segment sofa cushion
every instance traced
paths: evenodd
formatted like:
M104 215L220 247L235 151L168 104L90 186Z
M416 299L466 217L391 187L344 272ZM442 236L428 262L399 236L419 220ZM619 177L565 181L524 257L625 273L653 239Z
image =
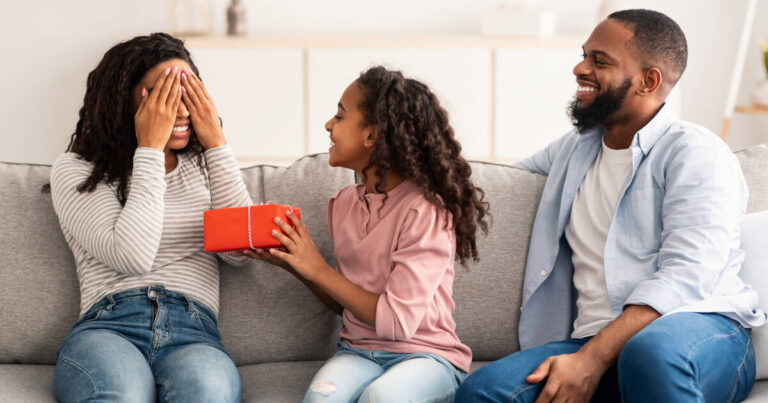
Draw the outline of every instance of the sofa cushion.
M735 152L735 154L741 166L743 172L750 192L747 210L748 213L759 211L768 210L768 144L754 146Z
M473 350L473 360L495 360L519 350L517 325L520 313L523 273L527 256L530 234L545 180L542 176L505 165L472 162L472 181L485 192L485 200L490 203L490 210L492 217L488 235L477 235L480 262L473 263L466 269L457 263L454 287L454 298L456 305L454 316L457 326L457 333L461 340Z
M326 359L334 352L341 320L320 302L292 275L277 267L254 260L244 267L224 266L221 270L221 287L219 324L225 345L237 365L255 364L278 361L301 361ZM254 203L276 202L300 207L303 221L326 260L333 261L333 244L327 229L325 214L328 200L340 189L354 182L354 171L328 166L328 154L305 156L288 167L258 166L242 169L243 177Z
M23 402L36 403L55 403L56 400L53 394L53 385L54 365L49 365L0 364L0 401L10 403L10 402L19 403Z
M51 201L50 194L41 193L41 187L48 182L50 167L40 165L0 163L0 246L0 317L3 323L0 327L0 363L17 362L31 364L55 364L57 350L79 312L79 292L73 257L61 231Z
M748 214L743 217L741 223L741 248L745 253L745 259L739 276L754 288L761 297L759 301L760 308L764 311L768 312L768 271L768 248L766 248L766 239L768 239L768 210L760 212ZM753 329L752 334L757 361L757 379L768 379L768 325Z

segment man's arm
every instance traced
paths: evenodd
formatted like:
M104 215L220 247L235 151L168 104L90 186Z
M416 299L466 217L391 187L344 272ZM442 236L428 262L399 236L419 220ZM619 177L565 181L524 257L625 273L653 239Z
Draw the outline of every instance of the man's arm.
M554 356L547 359L530 375L525 380L530 383L540 383L546 379L546 384L535 403L549 402L564 397L569 397L575 402L589 402L595 392L604 373L615 363L626 343L637 333L661 315L649 306L637 305L626 306L623 313L588 342L576 353Z
M570 132L556 140L548 145L543 149L538 151L528 158L521 160L513 164L514 167L526 170L530 172L546 176L548 176L555 159L566 140L574 134Z

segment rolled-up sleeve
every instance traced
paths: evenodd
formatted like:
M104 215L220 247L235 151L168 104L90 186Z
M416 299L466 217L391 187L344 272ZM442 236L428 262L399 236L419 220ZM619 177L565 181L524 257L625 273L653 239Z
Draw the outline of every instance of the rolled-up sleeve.
M727 267L731 251L738 241L738 221L746 206L747 190L743 175L737 161L728 150L699 135L692 135L684 142L679 143L665 172L666 190L662 204L662 232L657 271L648 279L637 284L624 305L649 305L662 315L688 304L710 297L721 274Z
M437 291L452 263L454 252L452 231L445 226L448 214L425 202L423 208L410 210L398 238L396 250L392 254L392 270L385 288L385 292L380 295L376 309L376 332L379 337L391 340L409 340L416 332L433 302Z

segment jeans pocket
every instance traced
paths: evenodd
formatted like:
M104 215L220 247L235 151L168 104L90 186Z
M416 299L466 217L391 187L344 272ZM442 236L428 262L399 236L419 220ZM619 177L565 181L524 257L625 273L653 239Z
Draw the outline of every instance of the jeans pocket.
M220 341L221 339L221 335L218 329L215 319L211 318L209 314L202 310L194 304L190 304L190 313L194 318L196 322L199 329L200 330L214 337Z

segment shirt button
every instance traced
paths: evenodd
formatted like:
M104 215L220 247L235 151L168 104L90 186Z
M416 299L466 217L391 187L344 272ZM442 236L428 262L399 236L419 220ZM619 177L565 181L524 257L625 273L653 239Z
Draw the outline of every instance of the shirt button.
M547 271L545 270L541 270L540 273L541 276L545 276L547 275Z

